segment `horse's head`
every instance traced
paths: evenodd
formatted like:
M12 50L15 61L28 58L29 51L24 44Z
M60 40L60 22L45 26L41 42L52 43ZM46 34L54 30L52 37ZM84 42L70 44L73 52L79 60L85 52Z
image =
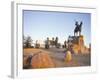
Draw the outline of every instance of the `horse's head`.
M81 28L83 23L83 22L81 20L80 25Z

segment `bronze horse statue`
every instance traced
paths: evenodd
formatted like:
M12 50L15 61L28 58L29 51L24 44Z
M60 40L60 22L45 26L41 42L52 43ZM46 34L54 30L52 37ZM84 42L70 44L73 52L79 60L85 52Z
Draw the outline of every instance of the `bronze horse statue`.
M81 35L81 31L83 22L81 20L80 24L78 24L77 20L75 24L76 26L74 30L74 37L76 33L77 35L78 33L79 31L79 37Z

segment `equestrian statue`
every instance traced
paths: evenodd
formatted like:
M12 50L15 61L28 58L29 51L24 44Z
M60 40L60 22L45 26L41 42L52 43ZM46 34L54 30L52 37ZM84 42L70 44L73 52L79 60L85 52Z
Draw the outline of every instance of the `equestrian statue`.
M74 30L74 36L78 35L78 32L80 37L81 34L82 26L83 22L81 21L79 25L78 21L76 21L75 24L76 26Z

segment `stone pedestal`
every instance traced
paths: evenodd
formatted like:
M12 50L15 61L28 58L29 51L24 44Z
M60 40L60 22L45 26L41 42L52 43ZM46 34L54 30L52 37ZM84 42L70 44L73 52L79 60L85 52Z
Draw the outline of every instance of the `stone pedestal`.
M90 53L89 51L89 47L88 49L84 44L84 36L82 35L78 36L73 36L69 37L71 38L69 42L72 44L69 46L72 46L73 53L77 54L81 54Z

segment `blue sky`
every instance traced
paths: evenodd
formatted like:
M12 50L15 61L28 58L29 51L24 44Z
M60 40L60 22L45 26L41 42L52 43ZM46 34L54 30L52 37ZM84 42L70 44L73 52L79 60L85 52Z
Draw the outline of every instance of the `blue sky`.
M33 41L40 40L45 40L48 36L51 40L52 37L54 37L58 36L60 44L61 43L63 43L63 41L67 40L69 35L73 36L74 35L75 21L80 21L78 22L82 21L83 23L82 29L82 33L84 36L86 46L87 44L88 46L90 42L91 44L91 14L87 13L77 13L73 12L75 13L67 12L51 12L47 11L49 12L45 11L34 11L24 10L23 13L23 20L24 18L23 23L24 35L27 36L31 36L33 40Z

